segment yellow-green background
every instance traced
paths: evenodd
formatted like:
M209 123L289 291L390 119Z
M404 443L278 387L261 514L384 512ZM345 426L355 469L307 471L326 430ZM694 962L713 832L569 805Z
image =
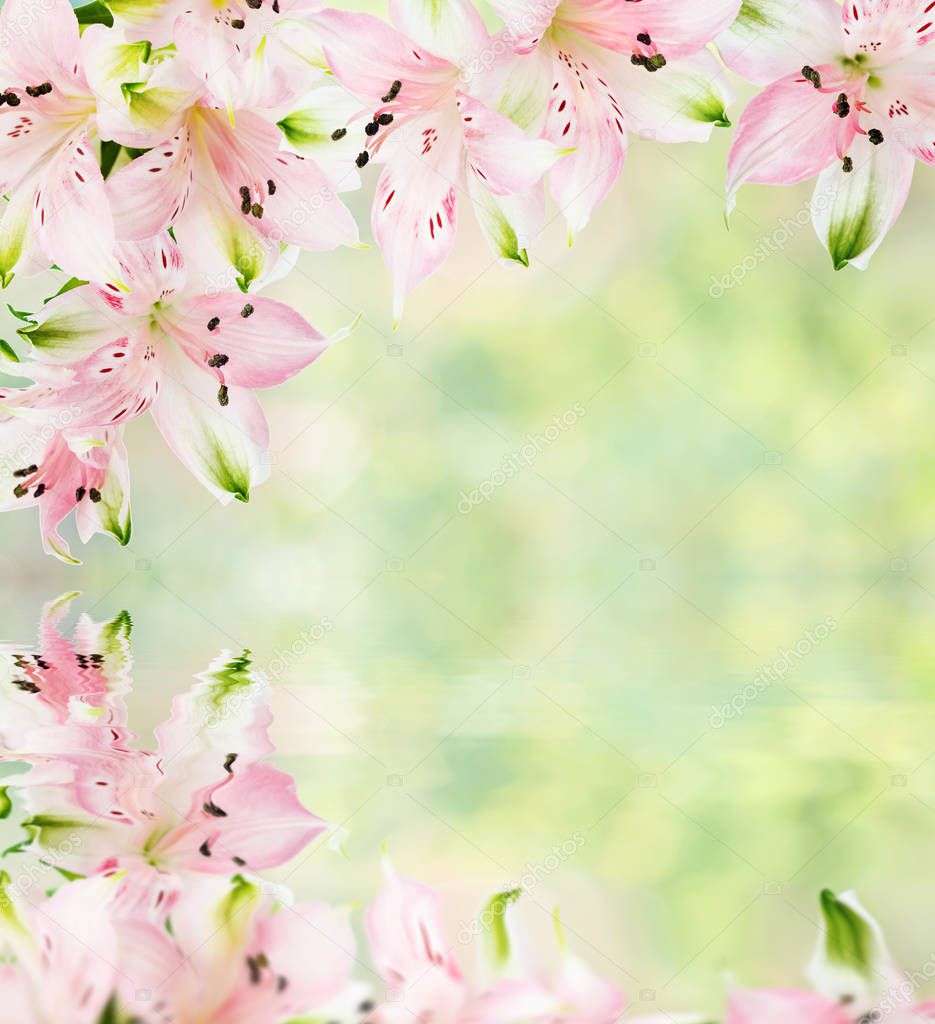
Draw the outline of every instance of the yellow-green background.
M135 537L125 551L99 538L76 570L42 557L32 512L4 517L5 639L29 640L43 599L75 588L98 619L128 608L134 618L137 690L131 704L144 739L180 689L222 648L250 647L262 667L324 617L334 628L277 681L275 740L309 807L348 828L347 860L320 849L288 879L301 893L362 900L378 885L378 846L386 838L399 868L442 888L450 901L452 934L489 890L511 883L577 832L584 845L526 900L528 925L545 934L548 909L559 903L574 947L632 992L638 1009L715 1007L725 970L750 983L794 982L811 950L819 887L856 888L883 920L905 967L920 968L935 946L930 900L935 827L935 630L935 290L932 280L935 177L922 166L907 209L868 271L835 274L808 224L718 300L708 288L805 207L809 188L745 191L730 232L723 225L723 175L731 131L719 130L710 146L661 147L635 141L623 179L571 250L560 217L551 220L527 270L495 264L463 203L457 250L441 272L411 298L400 331L392 333L390 283L377 249L302 256L297 273L273 290L329 332L363 312L360 330L301 377L265 396L276 452L272 476L248 505L222 508L175 462L148 420L131 425ZM827 615L840 627L734 721L711 728L711 707L727 701ZM575 402L586 412L555 444L468 516L458 512L459 499ZM351 198L369 241L368 191Z

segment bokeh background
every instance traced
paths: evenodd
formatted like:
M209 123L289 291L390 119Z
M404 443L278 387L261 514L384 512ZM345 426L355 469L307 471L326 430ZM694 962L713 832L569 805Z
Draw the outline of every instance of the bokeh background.
M557 903L574 947L633 994L635 1011L717 1006L724 970L751 984L796 980L813 943L818 889L855 887L884 922L903 965L918 970L935 950L929 902L935 830L935 302L930 273L935 225L935 174L921 167L906 211L867 272L834 273L805 216L809 189L745 190L729 232L723 222L723 177L731 130L719 130L710 146L663 147L635 140L622 182L570 250L556 210L526 269L495 263L464 206L455 256L409 303L400 330L392 332L390 284L377 249L302 256L295 274L272 290L328 332L363 314L360 329L304 375L264 397L274 435L272 476L247 506L221 508L175 461L148 420L131 425L135 536L126 550L99 538L76 570L41 556L33 513L4 516L4 640L29 640L43 600L81 589L80 607L100 620L127 608L135 622L136 684L132 707L144 743L171 700L219 650L247 648L275 681L276 742L309 807L347 829L346 855L317 848L287 876L299 893L362 901L379 885L379 845L386 839L399 868L445 891L453 936L487 893L542 867L523 913L539 933ZM799 644L785 674L760 692L753 680ZM368 189L350 199L369 241ZM571 840L576 852L543 873L551 851ZM509 460L521 468L502 483L496 472ZM523 464L529 435L546 438ZM714 711L734 700L740 710L725 720ZM834 623L823 640L807 640L824 621ZM488 481L489 500L464 500Z

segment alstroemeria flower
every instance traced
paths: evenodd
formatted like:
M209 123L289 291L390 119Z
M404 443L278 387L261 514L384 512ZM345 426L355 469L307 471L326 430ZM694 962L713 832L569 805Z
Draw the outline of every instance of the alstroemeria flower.
M400 1024L404 1021L430 1019L437 1024L456 1024L467 997L467 987L445 937L441 919L441 901L437 893L422 884L400 876L386 863L386 880L383 888L367 910L366 925L372 958L388 989L388 1000L368 1017L375 1024Z
M318 358L330 343L290 307L269 298L232 292L205 295L186 272L180 248L167 233L146 243L121 245L118 250L130 295L110 286L87 285L72 290L48 303L21 332L43 367L53 363L70 371L70 378L56 389L56 406L75 410L75 427L122 424L150 410L164 438L180 459L222 502L247 501L252 487L268 477L268 424L253 390L280 384ZM31 363L23 363L22 373L29 375Z
M930 1018L935 1007L931 1004L913 1006L915 988L896 967L888 951L881 928L851 892L837 896L826 890L821 896L822 924L817 946L808 971L815 992L792 989L751 989L733 988L729 994L725 1024L863 1024L867 1021L885 1019L893 1024L909 1024Z
M68 719L18 728L9 736L17 745L0 751L0 761L21 761L33 766L28 773L11 777L10 784L32 812L23 826L43 848L57 852L56 864L84 875L104 875L121 880L116 898L126 911L153 917L164 916L178 897L184 878L191 873L228 876L239 871L264 871L289 861L328 827L303 807L296 794L294 780L265 761L273 749L267 734L270 721L268 686L252 674L247 654L237 658L221 657L189 692L174 699L171 717L157 731L158 751L151 753L133 748L121 704L85 692L81 673L73 672L76 700L68 702ZM43 655L29 666L28 685L17 688L16 703L43 702L44 672L54 670L55 664Z
M219 105L230 111L244 108L271 107L302 91L310 78L321 74L312 56L316 49L303 16L321 6L320 0L108 0L116 25L135 40L147 40L160 47L174 42L181 57Z
M923 4L875 0L857 0L840 5L830 0L757 0L745 4L736 22L717 42L728 65L752 81L769 84L747 107L739 123L729 160L728 210L735 204L737 191L746 183L793 184L818 176L812 203L812 218L818 234L838 270L850 263L863 270L902 210L910 188L915 160L935 164L935 132L929 122L935 107L935 23Z
M441 266L454 244L459 191L467 191L477 205L480 221L498 256L527 263L522 227L510 223L498 200L529 194L561 152L552 142L527 136L509 117L468 93L469 64L492 45L483 21L467 0L452 0L441 7L429 0L391 0L390 11L396 29L369 15L327 9L311 20L321 36L326 58L339 81L365 103L366 128L360 120L346 130L359 134L358 166L364 167L374 155L384 162L372 209L372 229L394 280L394 318L399 321L406 296ZM339 137L345 129L335 125Z
M178 85L172 61L148 63L150 49L142 44L128 44L118 32L92 28L81 39L77 20L67 0L7 0L0 11L0 192L8 197L0 226L0 285L8 285L15 271L25 265L28 272L44 271L52 262L78 278L120 283L120 268L114 254L116 233L92 139L98 135L131 146L151 146L173 130L173 119L188 101L184 87Z
M171 226L189 254L195 255L205 272L217 276L224 268L233 267L244 290L270 269L285 244L316 252L358 243L358 226L338 194L358 183L327 174L313 161L283 150L282 133L253 110L238 109L231 120L226 112L201 102L188 111L181 131L117 172L107 183L119 239L138 241L149 239Z
M43 550L70 564L79 564L59 530L63 521L74 511L78 534L86 545L95 534L109 534L124 546L130 541L131 525L127 454L120 427L76 428L80 410L57 405L45 413L23 410L23 403L30 400L37 388L0 390L0 511L38 507ZM55 395L40 386L43 396L38 402L49 403Z
M321 903L284 904L261 894L259 886L237 875L232 883L204 879L188 889L171 910L172 937L190 970L182 979L169 973L151 995L166 1004L168 1018L175 1024L276 1024L299 1019L332 1020L323 1009L349 987L348 977L355 964L355 941L346 915Z
M518 53L528 54L512 81L530 124L558 145L575 150L558 161L549 176L551 194L563 211L572 234L582 229L621 173L626 158L628 133L635 131L662 142L706 141L715 126L730 124L725 113L731 95L717 60L704 48L735 18L740 0L641 0L493 0L493 6L506 22L508 36Z
M0 980L4 1019L32 1024L96 1024L117 1017L108 1015L115 999L125 1008L149 1012L160 1007L146 999L146 992L169 973L182 980L185 976L184 965L166 930L146 921L121 918L112 902L117 883L107 878L71 881L49 898L33 903L24 896L5 873L0 873Z

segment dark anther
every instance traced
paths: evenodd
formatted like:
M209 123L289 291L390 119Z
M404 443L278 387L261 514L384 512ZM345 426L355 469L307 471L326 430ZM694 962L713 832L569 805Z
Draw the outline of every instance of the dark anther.
M242 19L235 19L230 22L230 26L234 29L244 29L245 25L245 21Z
M663 54L658 53L648 58L646 66L647 70L651 72L655 72L666 66L667 61Z
M259 10L262 6L263 0L246 0L247 5L250 9L255 10Z
M238 856L234 856L232 859L234 864L239 867L245 867L247 862L242 858Z
M365 127L365 132L367 136L371 137L376 135L379 129L379 124L375 121L373 121L368 123Z
M208 366L211 368L221 368L229 362L229 356L222 353L217 353L208 360Z
M82 501L85 496L87 492L84 487L78 487L75 492L75 498L76 502Z
M248 302L243 308L240 314L242 318L246 319L250 317L255 311L254 306Z
M241 186L239 192L241 199L241 210L244 215L248 215L250 213L252 204L251 197L251 192L248 186Z
M821 89L821 76L815 69L807 65L802 68L802 74L805 79L813 85L815 89Z
M25 90L28 95L33 98L37 98L51 93L53 89L51 82L46 82L37 86L27 86Z
M272 196L276 194L277 188L275 181L271 179L267 181L267 188L269 196Z
M221 322L219 317L216 316L211 318L207 324L208 331L213 332L219 327Z
M367 1014L373 1011L376 1005L372 1000L363 1000L358 1007L358 1012L362 1014Z
M273 0L272 7L274 13L279 14L280 12L280 7L279 0Z
M347 134L347 128L339 128L332 133L331 138L334 141L338 141L344 138Z
M21 104L21 100L19 96L11 91L5 93L5 98L8 105L12 107L17 107Z
M18 680L12 680L13 685L24 692L35 693L40 693L40 688L34 683L26 679L21 680L17 679Z
M13 492L15 497L18 499L25 497L29 493L29 488L24 484L20 484L15 487Z
M249 972L250 979L250 983L257 986L262 980L261 968L257 958L248 956L246 960Z
M217 398L218 402L221 407L227 407L229 404L229 391L227 385L221 385L218 391Z
M644 45L651 45L652 40L650 35L645 32L641 32L636 37L638 42Z
M203 805L203 809L205 813L213 817L220 818L228 816L226 812L216 805L213 801L209 799Z
M18 470L13 473L13 477L22 479L32 475L38 471L38 465L33 464L28 467Z
M394 119L394 115L390 113L381 113L377 119L377 123L381 126L387 126L393 123Z
M281 975L277 977L277 991L281 992L285 991L289 984L288 979L284 976Z
M92 503L100 503L102 500L102 496L100 491L95 488L91 488L88 493L89 493L89 497Z
M253 203L251 210L253 216L258 219L262 219L264 212L263 206L259 203Z
M844 173L851 173L853 170L853 161L850 156L846 156L843 158L842 169Z
M368 164L370 157L369 152L363 150L356 159L356 166L359 168L363 168Z
M399 80L394 80L388 93L382 97L382 102L387 103L393 102L399 94L402 88L402 82Z
M843 119L849 116L850 112L850 108L847 94L842 92L838 97L834 109L836 114Z
M231 753L226 756L223 768L228 774L232 774L232 767L239 756L235 753Z
M874 128L869 130L868 135L868 139L874 146L879 145L885 140L881 130Z
M41 497L46 491L46 485L43 483L41 483L35 488L34 495L37 498Z
M203 857L208 857L212 856L207 839L199 846L199 851Z

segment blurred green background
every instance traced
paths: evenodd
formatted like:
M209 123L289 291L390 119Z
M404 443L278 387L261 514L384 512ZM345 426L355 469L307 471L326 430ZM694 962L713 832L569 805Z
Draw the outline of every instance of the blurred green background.
M719 130L710 146L661 147L635 140L623 179L571 250L560 217L552 218L527 270L495 264L464 203L456 253L410 301L400 331L392 332L390 283L377 249L302 256L295 274L272 290L328 332L364 313L359 331L298 379L264 396L274 439L273 476L248 505L221 509L169 454L149 420L128 429L134 474L134 539L127 550L98 539L75 570L41 556L33 513L4 517L5 639L29 640L44 599L80 588L83 609L102 619L128 608L135 621L136 719L145 740L175 694L221 649L247 647L276 679L276 741L310 808L347 828L347 858L316 849L288 878L300 893L362 900L379 884L378 846L386 838L398 867L445 891L453 934L490 890L515 882L570 838L579 849L543 878L525 902L529 926L545 934L546 915L559 904L574 948L629 990L639 1011L717 1006L724 970L749 983L795 982L812 947L819 887L856 888L884 923L903 966L920 968L934 949L929 858L935 851L935 543L935 306L929 281L935 222L935 175L921 166L907 210L867 271L835 274L804 216L809 188L745 190L729 232L723 222L723 177L731 130ZM799 642L806 648L785 674L724 723L712 715ZM499 487L496 471L563 415L566 427ZM350 199L369 241L368 189ZM762 238L780 239L784 220L790 237L765 259L755 255ZM462 496L492 481L491 497L471 507ZM827 618L836 626L823 641L802 640ZM722 292L711 284L738 269L739 283ZM28 291L8 296L30 309Z

